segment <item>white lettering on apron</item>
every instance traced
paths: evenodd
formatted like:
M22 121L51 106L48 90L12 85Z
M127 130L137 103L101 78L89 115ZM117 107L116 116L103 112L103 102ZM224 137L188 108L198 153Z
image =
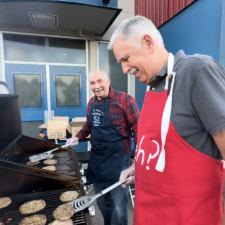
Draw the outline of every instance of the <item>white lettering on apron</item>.
M157 148L157 150L155 154L153 156L150 152L149 157L147 163L148 165L150 161L150 160L156 157L159 153L159 144L154 140L151 141L156 144ZM148 166L146 166L146 169L148 170L151 168Z
M142 154L141 165L143 165L145 158L145 150L140 148L142 147L141 146L143 141L145 137L145 135L144 135L141 140L139 144L138 146L137 144L137 149L135 150L139 152L137 152L137 157L135 157L136 161L137 162L140 155L141 154ZM148 158L147 163L149 165L151 159L156 158L159 154L159 144L154 140L151 141L156 144L157 149L155 153L154 154L150 153L149 154ZM146 165L146 169L149 170L150 168L148 165L147 167Z

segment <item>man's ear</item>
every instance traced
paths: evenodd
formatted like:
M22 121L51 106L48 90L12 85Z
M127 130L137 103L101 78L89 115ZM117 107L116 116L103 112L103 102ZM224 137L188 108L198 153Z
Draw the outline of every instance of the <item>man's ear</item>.
M154 45L153 40L151 36L147 34L145 34L144 36L143 34L142 41L143 46L144 46L148 49L152 49L153 45Z
M108 83L110 87L110 79L108 77Z

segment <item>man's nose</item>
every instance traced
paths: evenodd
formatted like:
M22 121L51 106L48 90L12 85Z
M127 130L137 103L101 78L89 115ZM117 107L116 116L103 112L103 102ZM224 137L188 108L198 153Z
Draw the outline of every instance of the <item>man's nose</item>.
M121 65L122 63L122 69L124 74L127 74L129 72L130 68L127 64L126 62L122 62Z
M95 84L94 87L94 89L96 89L100 87L100 85L99 84Z

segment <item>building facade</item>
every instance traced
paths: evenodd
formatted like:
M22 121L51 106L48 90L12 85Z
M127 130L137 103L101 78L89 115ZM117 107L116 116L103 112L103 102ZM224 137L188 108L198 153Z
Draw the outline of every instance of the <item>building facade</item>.
M38 134L39 131L38 126L49 121L55 116L67 116L71 119L75 117L85 117L86 113L87 103L92 94L89 88L88 74L92 71L99 69L105 70L110 76L112 87L135 96L135 88L134 79L122 74L121 66L117 62L112 52L107 50L107 45L112 33L117 25L124 19L134 15L134 3L132 0L128 6L125 0L109 0L63 1L32 1L28 2L16 1L8 1L0 0L0 80L7 82L11 93L17 93L20 97L20 102L23 134L37 138L40 138ZM85 146L78 146L77 150L85 151ZM1 86L0 92L6 92L6 90Z

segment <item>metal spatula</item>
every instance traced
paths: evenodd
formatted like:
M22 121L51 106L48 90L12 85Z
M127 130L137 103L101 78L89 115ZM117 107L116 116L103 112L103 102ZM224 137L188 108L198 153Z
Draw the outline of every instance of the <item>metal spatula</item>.
M75 209L75 213L80 211L90 206L91 203L99 197L103 195L117 187L121 185L133 177L132 175L125 180L123 182L119 181L116 183L103 190L99 193L96 194L92 196L84 196L73 201L66 203L66 204L71 206Z
M64 145L54 149L48 151L40 154L38 155L30 156L29 158L31 162L34 162L45 159L53 152L62 148L65 148L71 145L68 144L66 145Z

